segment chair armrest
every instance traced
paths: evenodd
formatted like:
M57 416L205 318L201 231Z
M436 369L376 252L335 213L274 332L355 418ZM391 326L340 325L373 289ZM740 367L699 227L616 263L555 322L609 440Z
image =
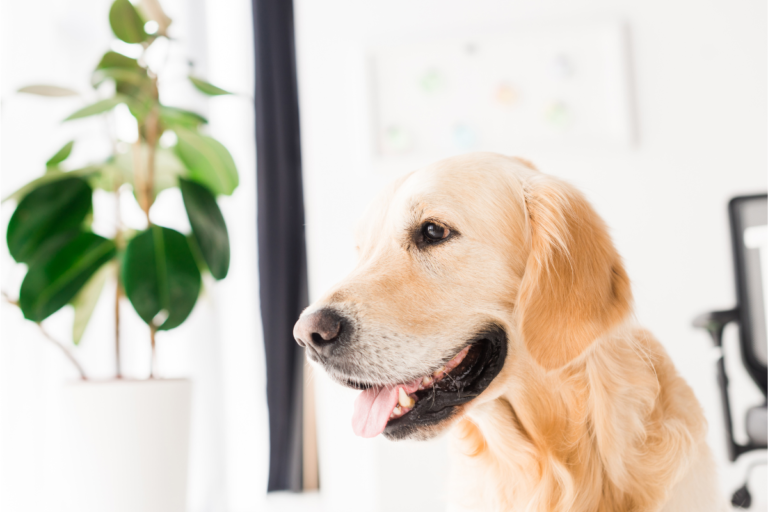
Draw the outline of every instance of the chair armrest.
M711 332L723 329L728 323L739 319L739 312L737 308L724 311L715 311L702 314L696 317L693 321L693 326L699 328L705 329Z
M751 443L757 446L765 447L768 441L768 410L765 404L764 405L752 407L748 410L746 420L746 430Z
M741 454L756 448L752 442L746 445L742 445L736 442L733 435L733 426L728 389L728 379L726 371L722 346L722 339L725 326L731 322L740 320L738 307L727 311L715 311L699 315L693 322L693 326L707 330L712 339L714 346L718 348L717 369L717 380L720 391L723 410L723 417L725 425L726 441L729 460L734 462ZM756 422L760 419L756 415L752 423Z

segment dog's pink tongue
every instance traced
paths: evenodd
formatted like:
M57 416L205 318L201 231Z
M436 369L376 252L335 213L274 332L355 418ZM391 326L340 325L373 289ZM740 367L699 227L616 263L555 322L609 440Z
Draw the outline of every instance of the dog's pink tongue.
M398 387L382 387L367 388L359 394L355 402L352 423L354 433L359 436L366 438L371 438L380 434L385 428L389 418L398 400Z
M383 432L392 413L398 401L398 391L402 386L406 393L411 393L417 389L420 381L418 379L413 382L405 385L373 387L362 391L355 400L352 424L354 433L360 437L369 438L375 437Z

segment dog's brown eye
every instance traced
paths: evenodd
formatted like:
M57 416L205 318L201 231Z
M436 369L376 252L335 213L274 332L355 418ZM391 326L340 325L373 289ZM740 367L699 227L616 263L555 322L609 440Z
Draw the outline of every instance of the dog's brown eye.
M446 238L451 233L447 228L438 225L434 223L426 223L422 229L422 233L426 241L435 242Z

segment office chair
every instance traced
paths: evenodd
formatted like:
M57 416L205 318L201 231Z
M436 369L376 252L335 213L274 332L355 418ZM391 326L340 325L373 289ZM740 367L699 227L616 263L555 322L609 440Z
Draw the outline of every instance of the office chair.
M711 312L701 315L694 320L694 326L704 328L709 332L716 347L722 348L722 334L726 325L732 322L738 323L742 362L749 375L766 398L766 311L764 287L768 280L768 248L765 244L767 235L768 196L762 195L736 197L730 201L729 208L738 305L732 310ZM766 420L766 403L752 408L747 413L746 428L749 441L743 446L734 440L727 377L723 352L717 362L718 382L720 388L725 422L729 460L734 461L742 454L753 450L766 448L767 427Z
M729 211L738 303L735 309L724 311L715 311L701 315L694 320L693 325L707 330L720 353L717 363L717 375L723 409L729 461L735 461L743 454L754 450L765 449L768 435L766 393L766 361L767 357L766 326L766 302L765 291L768 286L768 201L766 194L733 198L729 203ZM734 439L732 417L728 389L728 381L722 348L722 336L725 326L732 322L737 322L739 330L740 350L744 367L763 395L763 404L748 409L745 423L748 440L747 444L740 444ZM746 485L733 496L733 504L747 508L750 502Z

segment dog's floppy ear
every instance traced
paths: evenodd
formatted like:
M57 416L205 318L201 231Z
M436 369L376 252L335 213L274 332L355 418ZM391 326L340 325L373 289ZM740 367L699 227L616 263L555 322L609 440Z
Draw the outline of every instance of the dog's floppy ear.
M540 365L547 369L555 369L573 360L598 337L623 319L630 311L632 299L629 281L620 258L608 234L605 224L581 194L573 187L554 178L541 174L530 177L524 185L524 190L530 236L530 250L517 302L516 312L519 329L528 350Z

